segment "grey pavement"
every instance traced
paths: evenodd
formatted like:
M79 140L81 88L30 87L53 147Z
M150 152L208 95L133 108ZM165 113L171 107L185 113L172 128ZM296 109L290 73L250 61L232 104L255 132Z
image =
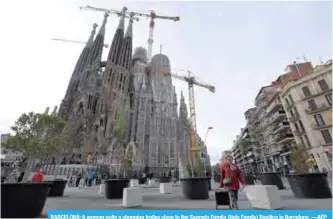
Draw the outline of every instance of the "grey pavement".
M48 198L44 210L44 214L46 215L47 210L64 209L101 209L105 210L110 209L123 209L122 204L122 200L109 200L105 198L105 196L98 193L99 188L95 187L87 188L66 188L64 197ZM181 187L173 187L173 194L160 194L158 188L143 188L143 206L137 209L173 209L177 210L182 209L215 209L215 196L213 191L210 192L210 196L208 200L188 200L183 197ZM290 189L286 189L284 190L279 190L284 207L284 209L332 209L332 199L298 199L294 197ZM252 209L252 208L244 193L240 192L239 197L239 205L240 209ZM228 209L228 206L219 206L219 209Z

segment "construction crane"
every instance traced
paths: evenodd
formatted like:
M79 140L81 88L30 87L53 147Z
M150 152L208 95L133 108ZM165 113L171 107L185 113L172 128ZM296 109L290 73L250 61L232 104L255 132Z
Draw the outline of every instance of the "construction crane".
M89 6L80 6L80 10L85 10L96 11L110 14L114 14L120 16L124 13L126 13L123 15L127 18L131 18L130 13L125 12L128 10L125 6L121 12L121 10L109 9L100 8ZM138 21L139 21L139 18L135 17L132 17L133 20Z
M155 19L163 19L168 20L179 21L180 20L179 16L172 17L170 16L163 16L157 15L154 11L150 10L150 14L135 12L125 12L125 13L128 17L130 13L133 13L135 17L136 16L144 17L152 19L150 21L149 28L148 47L148 60L150 61L152 56L153 36L155 24ZM119 17L122 13L123 12L116 10L111 9L95 8L97 7L88 6L82 7L81 5L80 9L87 10L92 10L109 13L109 12L112 13L117 14Z
M82 44L86 44L86 42L71 40L59 38L54 38L51 40L64 42L73 43ZM106 48L108 48L108 44L106 44L102 45Z
M199 151L200 153L200 149L197 145L197 134L196 117L195 102L194 89L194 85L205 88L212 92L213 93L215 93L215 86L207 84L202 83L197 80L190 71L186 71L188 72L188 76L184 76L169 72L164 70L151 68L151 66L143 63L139 63L142 65L146 67L148 72L157 72L161 73L165 76L169 75L174 78L180 80L184 81L188 83L189 99L190 122L191 125L190 130L190 142L191 158L192 166L195 166L200 158Z

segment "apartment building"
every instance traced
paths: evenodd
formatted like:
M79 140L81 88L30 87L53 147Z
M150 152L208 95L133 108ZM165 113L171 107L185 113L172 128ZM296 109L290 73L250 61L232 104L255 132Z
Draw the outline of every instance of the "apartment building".
M236 162L245 173L251 173L258 172L257 168L258 168L257 164L259 157L258 151L260 148L259 142L255 136L255 125L253 124L258 121L253 117L259 113L257 106L249 109L244 113L247 124L244 128L241 129L240 135L236 135L236 140L234 140L232 150L231 150Z
M280 171L289 173L291 167L290 154L290 150L291 146L294 142L294 137L290 127L290 124L287 117L279 95L278 89L274 88L274 93L268 100L266 104L266 109L264 113L263 124L263 156L265 165L262 171L273 172Z
M309 62L302 63L294 63L287 66L284 73L278 77L276 81L271 85L262 87L259 91L255 99L255 107L250 109L245 112L245 116L247 123L246 127L242 130L241 134L237 136L233 144L232 151L237 161L243 170L250 169L254 172L267 172L278 171L289 172L291 168L291 164L290 155L291 145L295 144L295 140L294 136L287 113L280 94L281 90L292 82L304 77L308 77L313 70L313 65ZM250 139L250 144L245 155L243 150L241 144L243 139Z
M299 147L306 149L315 159L319 170L332 170L332 62L331 60L326 63L315 67L309 74L303 75L299 80L292 80L281 89L280 96L288 118L291 124L291 130Z

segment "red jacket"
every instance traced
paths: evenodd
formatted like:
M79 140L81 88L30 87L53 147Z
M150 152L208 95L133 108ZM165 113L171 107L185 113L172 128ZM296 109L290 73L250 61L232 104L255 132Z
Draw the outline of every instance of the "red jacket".
M231 165L225 162L221 164L220 169L221 173L220 182L220 186L223 187L224 187L229 190L239 190L240 184L239 186L239 181L243 184L241 185L245 185L244 178L240 169L237 165L233 164L233 165L235 169L233 170L231 170L230 166ZM231 184L227 185L225 185L223 184L223 180L228 177L231 177Z
M44 177L43 173L39 171L40 172L36 172L31 181L35 183L39 183L43 182L43 177Z

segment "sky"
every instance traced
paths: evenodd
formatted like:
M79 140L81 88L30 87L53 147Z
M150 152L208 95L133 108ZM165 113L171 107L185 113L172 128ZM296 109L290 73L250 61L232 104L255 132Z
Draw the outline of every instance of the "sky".
M233 141L245 125L244 111L254 106L254 99L261 87L269 84L282 74L286 66L294 61L303 61L302 54L314 64L319 64L320 57L324 61L332 57L332 2L288 1L273 2L255 1L231 1L209 2L173 1L169 2L80 0L8 0L1 2L0 13L1 28L4 32L0 36L0 92L1 96L0 115L0 133L7 133L17 118L24 112L43 112L47 106L59 105L64 95L75 64L84 45L52 41L51 38L64 38L73 40L84 41L88 39L93 23L101 24L104 13L89 11L81 11L78 7L87 5L120 10L125 5L130 11L147 12L154 9L157 14L171 16L180 16L180 21L156 20L153 53L160 53L160 45L162 45L162 52L169 57L174 73L185 74L178 69L189 70L202 82L216 86L216 94L211 93L203 88L195 87L195 95L198 132L204 140L208 126L214 127L208 134L206 143L213 163L221 157L222 151L230 149ZM134 23L134 47L141 46L147 47L149 19L141 18L139 22ZM107 30L105 43L110 44L119 18L110 15L107 25ZM173 80L179 98L180 91L182 91L188 101L188 85L181 81ZM105 49L104 60L107 53Z

